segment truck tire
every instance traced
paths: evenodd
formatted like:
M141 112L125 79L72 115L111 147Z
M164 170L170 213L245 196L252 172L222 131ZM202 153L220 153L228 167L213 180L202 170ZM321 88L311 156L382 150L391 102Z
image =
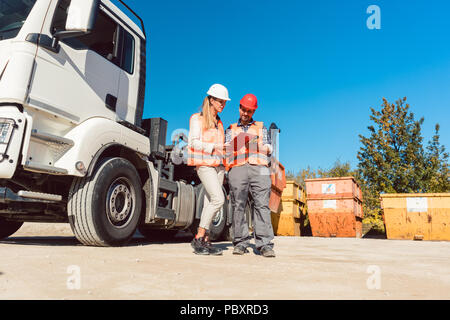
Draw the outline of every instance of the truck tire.
M211 226L209 233L209 237L211 241L217 241L225 239L223 238L224 234L226 230L227 216L228 208L228 204L225 200L224 204L221 209L216 215L213 220Z
M247 223L249 231L250 236L254 237L253 236L253 219L252 215L253 209L253 201L250 197L246 205L245 212L245 216ZM224 235L224 239L232 242L234 239L233 223L231 223L227 228L226 232ZM232 205L230 201L230 206Z
M10 236L20 229L20 228L23 224L23 222L9 221L6 220L2 218L0 218L0 240L4 239Z
M135 232L140 218L142 202L142 185L138 174L135 168L128 160L121 158L106 158L99 163L91 176L74 179L69 193L68 212L70 225L76 237L82 244L92 246L122 246L130 240Z
M225 200L224 204L221 209L216 215L213 220L209 232L209 239L212 241L222 240L225 236L227 219L228 206L227 195L225 189L223 189ZM205 194L205 190L201 184L196 188L196 213L201 213L203 209L204 198ZM199 219L195 219L190 227L191 232L195 235L197 231L200 221Z

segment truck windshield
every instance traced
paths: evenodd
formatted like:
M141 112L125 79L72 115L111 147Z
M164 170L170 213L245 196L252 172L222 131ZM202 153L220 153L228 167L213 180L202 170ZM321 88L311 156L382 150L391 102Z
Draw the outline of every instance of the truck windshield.
M0 0L0 40L9 39L16 37L28 16L30 12L36 1L37 0Z

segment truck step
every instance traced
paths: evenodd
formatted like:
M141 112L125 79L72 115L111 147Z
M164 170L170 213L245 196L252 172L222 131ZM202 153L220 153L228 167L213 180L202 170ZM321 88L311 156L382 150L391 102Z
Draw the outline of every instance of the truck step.
M30 161L26 161L24 168L25 169L29 171L37 172L42 173L59 174L64 175L68 173L69 172L65 169L43 164Z
M27 198L41 200L54 201L59 202L57 201L62 201L62 196L60 195L45 193L41 193L37 192L25 191L23 190L18 192L18 196L22 197L23 198Z
M73 140L51 134L37 130L38 129L33 129L31 133L32 138L36 140L38 140L47 144L55 144L64 145L70 147L72 147L74 144Z
M10 189L6 187L0 187L0 203L20 202L25 203L45 203L58 202L62 201L62 196L58 195L41 193L25 191L20 191L16 194L15 192Z
M156 213L155 218L160 219L162 219L175 220L176 216L174 211L175 210L158 207L156 211Z

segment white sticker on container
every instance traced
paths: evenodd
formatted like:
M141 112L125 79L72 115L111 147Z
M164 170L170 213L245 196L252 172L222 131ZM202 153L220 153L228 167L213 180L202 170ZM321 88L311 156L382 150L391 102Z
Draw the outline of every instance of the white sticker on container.
M322 194L336 194L336 185L334 184L322 184Z
M407 203L407 212L427 212L428 208L428 205L427 198L423 197L419 198L408 198L406 199Z
M337 201L335 200L323 200L323 208L326 209L336 209L337 207Z

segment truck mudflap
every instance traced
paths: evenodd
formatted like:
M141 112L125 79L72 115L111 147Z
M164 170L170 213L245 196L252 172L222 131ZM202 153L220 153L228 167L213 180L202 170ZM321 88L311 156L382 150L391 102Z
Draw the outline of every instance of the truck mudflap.
M16 170L23 139L23 137L26 125L26 119L23 113L20 112L16 106L1 106L0 109L0 179L11 179Z

